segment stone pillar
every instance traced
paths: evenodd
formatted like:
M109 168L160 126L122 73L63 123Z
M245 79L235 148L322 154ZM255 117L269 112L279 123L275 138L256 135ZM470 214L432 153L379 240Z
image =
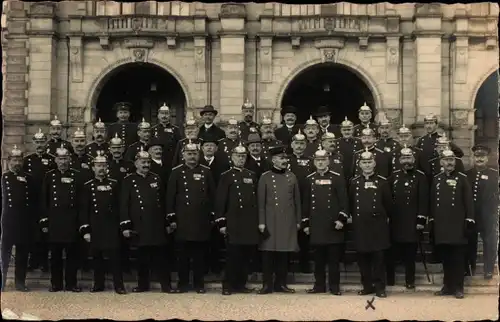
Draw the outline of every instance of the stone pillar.
M245 100L244 94L245 86L245 27L246 9L244 4L234 3L222 4L220 16L221 26L220 37L221 43L220 58L221 62L220 66L221 70L220 91L220 100L219 113L226 118L234 117L239 118L241 113L240 109Z
M4 97L2 101L3 124L2 155L2 162L5 170L7 153L15 144L24 151L30 151L30 147L25 145L25 142L30 142L27 138L26 116L28 81L28 60L29 56L28 45L28 38L26 34L26 26L28 21L25 6L28 4L20 1L13 1L8 3L7 26L3 48L6 52L5 56L6 60L5 64L4 85L5 86Z
M416 124L418 128L422 127L424 116L430 113L434 113L441 119L442 90L441 85L441 54L442 16L441 5L437 3L429 4L415 4L415 25L416 29L415 33L416 81L417 113ZM418 131L417 135L422 135L421 131Z

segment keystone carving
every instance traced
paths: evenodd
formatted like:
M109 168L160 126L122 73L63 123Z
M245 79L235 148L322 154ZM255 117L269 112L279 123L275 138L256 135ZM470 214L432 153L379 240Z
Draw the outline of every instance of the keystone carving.
M359 37L358 44L360 49L367 49L368 47L368 43L369 37L365 36L367 37Z
M291 44L293 49L297 49L300 48L300 37L292 37L291 40Z
M221 17L230 18L237 18L246 17L246 8L245 4L237 3L226 3L221 5L221 10L220 15Z
M173 49L176 47L176 37L167 37L167 44L168 48Z
M334 63L337 61L338 53L338 48L325 48L323 49L322 50L322 61L325 63L331 62Z
M146 50L144 49L133 49L133 51L132 52L134 61L139 62L144 62L146 57Z

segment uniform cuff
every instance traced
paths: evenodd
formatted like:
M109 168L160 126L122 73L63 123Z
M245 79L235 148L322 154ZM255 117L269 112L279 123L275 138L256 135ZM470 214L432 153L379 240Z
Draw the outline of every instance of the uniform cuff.
M175 213L168 213L166 217L167 221L169 224L176 223L177 220L176 215Z
M120 222L120 227L121 231L132 230L132 222L129 220L124 221Z
M83 236L86 234L90 234L91 232L90 225L87 224L85 225L80 226L79 231L82 237Z
M217 226L219 229L223 228L227 226L227 221L225 217L221 217L221 218L216 219L215 222Z
M347 219L350 217L344 212L340 211L339 213L338 220L344 224L347 223Z
M42 218L39 222L39 223L41 226L41 228L48 228L48 218Z
M309 218L305 218L303 219L302 220L302 226L303 230L305 228L309 228L310 226L310 222Z
M466 221L466 229L471 231L473 230L475 225L475 221L471 219L465 219Z
M425 225L427 221L427 217L419 215L418 217L417 215L417 224L419 225L423 225L423 226Z

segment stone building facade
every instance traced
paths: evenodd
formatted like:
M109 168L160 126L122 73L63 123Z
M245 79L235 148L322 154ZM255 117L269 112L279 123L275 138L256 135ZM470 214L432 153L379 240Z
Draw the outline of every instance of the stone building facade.
M497 3L447 4L359 4L341 3L329 5L251 4L213 4L170 2L121 3L109 1L24 2L9 1L6 10L5 25L2 30L4 86L5 90L2 105L4 125L2 152L16 143L31 151L30 137L40 127L45 130L50 119L57 115L71 131L78 127L91 131L91 125L99 113L99 97L116 70L135 65L153 65L171 75L182 91L181 102L175 108L176 120L181 123L187 115L196 115L205 104L212 104L217 108L222 122L230 117L240 118L240 106L247 99L254 104L257 119L266 114L272 116L277 124L280 120L280 110L288 85L310 67L333 65L343 68L362 80L370 92L372 99L370 103L375 110L384 111L395 124L412 125L417 136L422 133L423 117L429 113L437 114L445 131L468 153L475 140L475 120L474 103L480 87L499 67L497 26L499 9ZM496 119L492 125L497 129Z

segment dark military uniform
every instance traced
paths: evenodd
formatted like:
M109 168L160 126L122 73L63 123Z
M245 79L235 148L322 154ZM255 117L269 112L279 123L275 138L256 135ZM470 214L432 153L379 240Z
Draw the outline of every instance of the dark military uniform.
M417 224L424 226L427 220L429 201L429 186L426 175L421 171L416 169L410 170L396 170L389 179L390 184L392 188L393 204L393 213L390 224L392 241L392 248L387 259L387 283L393 286L395 279L395 262L396 258L402 258L405 268L406 286L415 285L415 264L417 248L417 244L422 236L420 232L416 229Z
M298 132L301 127L301 126L296 124L292 127L288 127L287 125L283 124L284 125L278 128L274 131L274 132L276 139L284 145L288 147L290 146L293 136L298 133ZM274 144L277 145L279 144Z
M269 152L269 150L272 146L273 147L283 144L280 140L272 139L273 138L270 138L266 139L262 139L262 153L264 157L267 161L270 161L271 160L271 156Z
M346 138L342 137L337 140L337 149L343 158L344 176L347 183L354 175L355 168L353 168L354 162L354 156L357 150L358 151L363 147L360 138Z
M435 157L435 152L436 142L440 135L436 132L432 132L434 133L427 134L423 136L418 138L417 141L416 146L421 149L423 154L424 162L428 162L431 159ZM463 151L455 144L450 141L450 148L455 154L456 158L462 158L464 155Z
M306 148L304 152L304 155L311 158L318 149L321 143L321 139L317 138L312 141L311 142L308 138Z
M430 201L430 230L436 247L440 248L440 253L442 257L444 276L444 287L442 292L451 294L459 292L463 293L464 266L465 258L465 246L467 242L467 231L468 221L474 222L474 207L472 190L466 175L455 170L450 173L442 172L434 177L431 188Z
M44 179L41 194L41 218L40 223L43 228L48 228L48 239L50 244L51 260L50 258L51 283L53 292L63 288L63 260L62 253L65 249L66 257L66 263L64 266L64 273L65 287L70 290L77 288L77 274L79 253L78 240L78 190L81 186L79 170L70 168L63 173L57 169L52 170L47 173Z
M324 173L314 172L308 176L304 181L302 191L303 223L309 228L310 242L315 249L314 257L315 265L315 282L314 289L317 291L326 291L325 267L328 259L329 282L328 283L330 291L336 293L340 291L339 287L340 281L339 261L341 256L342 245L344 242L344 232L340 230L335 230L335 221L341 221L345 226L348 216L348 201L346 188L343 176L333 171L327 171Z
M186 144L190 142L194 144L200 144L202 140L196 139L191 140L189 139L185 138L181 140L177 143L177 144L174 155L172 165L174 167L184 163L182 152ZM201 156L202 152L200 150L200 158Z
M221 128L214 124L208 127L204 124L199 129L198 139L204 140L209 137L218 140L225 138L226 136L225 132Z
M243 140L247 140L249 134L252 133L260 133L260 128L259 124L253 121L249 123L248 123L244 121L241 121L237 123L240 131L240 136Z
M97 152L99 151L103 151L106 156L109 157L109 144L106 142L99 144L96 142L92 142L85 147L85 154L89 155L91 158L95 158L97 156Z
M374 154L376 165L375 172L385 178L389 176L391 171L390 162L389 156L383 151L373 146L367 150ZM357 176L361 174L361 170L358 165L360 157L360 155L366 151L366 149L363 149L356 152L354 156L354 162L353 167L354 171L354 175Z
M12 253L12 248L14 245L16 250L15 259L15 284L17 289L25 289L25 284L29 251L33 241L33 235L37 220L36 216L37 208L35 204L32 200L40 192L34 189L36 186L34 181L30 174L20 171L16 173L10 170L2 175L1 183L2 189L2 207L1 226L2 230L1 241L2 271L2 290L5 286L7 277L7 273Z
M219 157L226 159L229 164L231 161L231 153L232 149L236 147L241 141L240 139L234 139L224 138L218 141L218 148L216 156Z
M152 158L151 163L150 171L156 174L160 177L162 184L165 190L167 185L169 176L172 168L168 168L163 162L163 160L153 160Z
M124 157L125 160L131 161L135 160L135 155L136 157L137 153L141 151L142 147L143 151L147 151L149 146L150 142L136 141L136 142L130 145L126 150Z
M390 137L386 138L379 138L379 140L375 143L375 147L383 151L392 157L395 150L401 149L402 147L396 140Z
M46 152L51 155L55 155L57 149L62 147L60 146L62 146L66 149L71 153L74 151L72 146L70 142L67 141L60 138L58 139L50 139L47 143L47 148Z
M350 198L355 248L358 254L358 264L360 268L361 280L363 287L362 294L367 294L373 292L373 285L377 292L385 292L385 274L384 251L390 247L389 230L389 219L391 215L392 200L390 187L386 179L380 175L374 174L368 177L362 175L354 177L350 182L349 193Z
M230 163L224 158L219 155L216 154L212 159L206 159L208 158L202 155L201 155L199 161L201 165L204 165L210 168L215 185L217 186L221 175L230 168Z
M237 291L245 288L250 260L254 254L257 245L259 240L258 226L257 189L257 177L254 173L246 169L242 169L234 167L222 174L217 190L215 206L217 228L227 227L226 235L227 243L227 255L225 275L223 288L227 290L233 290Z
M378 136L377 126L375 123L371 122L370 122L366 124L356 124L354 127L353 137L359 138L362 134L362 130L367 128L367 127L373 130L375 134L375 136Z
M88 233L92 236L90 243L93 260L94 276L94 290L103 290L105 279L104 255L109 256L115 289L123 289L123 279L120 264L120 216L118 207L119 203L119 188L117 180L108 177L103 179L94 178L86 182L81 190L79 197L79 214L80 234L83 236Z
M438 174L443 171L442 167L440 163L440 158L437 154L437 152L435 152L434 157L427 161L427 163L424 163L424 170L429 171L425 174L432 178ZM464 165L461 159L455 157L456 161L456 165L455 167L457 172L464 172Z
M73 153L70 158L70 167L74 169L78 170L79 176L80 176L79 181L82 184L93 178L92 163L92 159L93 159L89 154L77 155Z
M334 124L330 124L325 128L323 128L318 122L318 126L320 131L318 135L320 137L321 137L326 133L333 133L336 137L340 137L341 135L340 128L338 125Z
M135 171L135 167L133 163L133 162L123 159L123 158L118 160L116 159L109 158L107 159L108 165L108 176L118 181L118 183L121 183L125 176L126 176L134 171Z
M125 146L129 146L138 140L137 133L137 124L129 122L115 122L110 125L108 129L108 137L112 138L117 134L119 138L121 138L124 142Z
M194 287L197 289L204 289L204 283L203 279L204 269L204 254L206 243L210 237L211 227L211 222L213 214L213 205L215 194L215 184L209 167L202 165L191 168L183 164L174 168L169 179L166 198L167 212L170 221L176 222L177 226L175 239L179 242L180 251L179 260L179 283L178 288L184 290L188 287L189 281L189 263L192 258L193 261Z
M330 162L329 167L333 172L339 173L342 177L345 185L349 181L345 179L344 159L342 155L340 153L332 152L334 153L329 153L329 158Z
M178 143L182 139L181 134L178 126L169 123L165 125L161 124L157 124L152 127L152 135L158 139L161 143L163 147L163 151L162 158L164 163L167 168L172 166L172 164L176 148Z
M262 174L267 171L269 171L271 166L268 160L265 159L263 155L258 159L255 158L251 155L249 155L245 164L245 168L255 173L258 179L259 179Z
M495 169L484 167L483 168L475 167L466 172L470 184L473 190L474 211L476 224L476 232L472 233L469 239L468 256L468 261L467 266L471 265L471 270L474 271L476 267L477 247L477 234L480 233L483 244L484 271L485 275L492 274L494 269L497 255L497 243L498 237L497 233L498 221L498 173Z
M165 216L164 191L160 176L151 172L147 172L144 176L138 173L132 173L128 175L123 179L120 197L120 226L122 231L129 230L134 232L130 242L138 247L138 286L135 290L139 292L150 290L150 261L152 263L157 272L161 285L162 291L169 291L171 287L170 284L170 273L167 268L168 266L165 258L167 238L166 237L166 230L167 222Z
M426 171L425 170L429 168L428 162L424 160L423 156L422 151L421 149L415 146L408 146L407 148L412 149L415 160L415 168L424 172L425 175ZM393 151L392 158L391 167L392 165L392 172L403 169L399 159L401 156L401 151L403 147L399 147Z

